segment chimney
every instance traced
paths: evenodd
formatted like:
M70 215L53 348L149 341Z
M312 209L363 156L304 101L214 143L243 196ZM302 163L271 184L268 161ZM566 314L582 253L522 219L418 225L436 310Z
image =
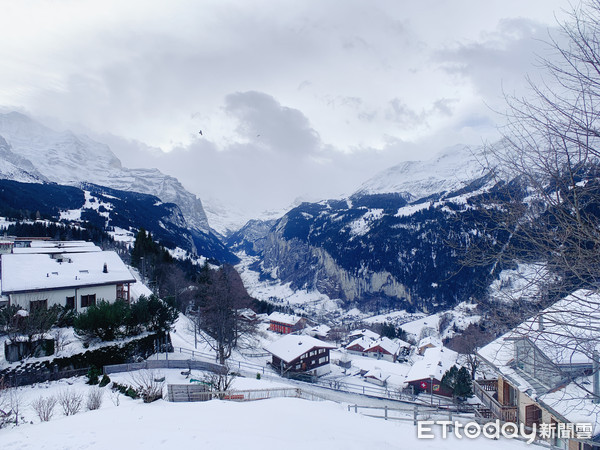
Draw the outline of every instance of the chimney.
M600 403L600 362L599 360L600 356L597 350L593 350L593 392L594 396L593 401L595 403Z
M107 265L106 261L103 266L103 273L108 273Z

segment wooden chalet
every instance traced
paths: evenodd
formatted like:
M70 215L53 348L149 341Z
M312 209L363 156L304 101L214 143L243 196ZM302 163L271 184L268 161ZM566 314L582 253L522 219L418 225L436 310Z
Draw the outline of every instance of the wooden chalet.
M284 337L272 343L266 349L272 356L272 360L271 365L283 375L291 376L301 374L316 376L320 376L330 372L330 352L335 346L306 335L297 335L289 334Z

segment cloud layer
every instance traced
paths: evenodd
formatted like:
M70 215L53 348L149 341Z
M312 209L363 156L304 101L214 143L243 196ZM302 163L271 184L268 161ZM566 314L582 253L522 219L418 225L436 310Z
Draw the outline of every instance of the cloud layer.
M522 90L525 74L536 75L535 54L543 54L547 30L568 6L568 0L510 0L434 2L295 1L175 0L167 5L162 1L68 0L61 2L7 2L0 17L0 61L0 104L21 108L54 126L72 128L106 140L127 167L156 167L179 178L191 191L255 210L282 207L300 195L321 198L350 192L373 173L404 160L427 158L444 147L458 143L475 144L497 136L494 109L502 109L502 93Z

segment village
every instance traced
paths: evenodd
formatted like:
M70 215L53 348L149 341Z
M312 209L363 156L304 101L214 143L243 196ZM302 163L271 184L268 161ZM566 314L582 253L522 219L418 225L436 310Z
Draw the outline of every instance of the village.
M598 429L596 417L600 417L598 369L584 352L563 353L552 339L562 339L571 317L600 319L585 300L597 294L579 292L545 311L544 320L531 320L486 345L475 345L471 353L459 353L446 346L438 329L440 314L403 324L402 340L394 335L399 331L393 327L392 337L382 335L367 327L358 327L345 333L298 315L275 311L268 314L258 314L250 308L238 311L239 319L250 324L256 330L250 344L236 348L223 367L191 319L180 313L164 342L155 342L144 358L134 355L121 364L98 367L98 375L123 380L127 372L143 369L160 370L160 378L152 374L150 384L160 391L155 397L173 401L191 401L215 398L240 401L271 397L275 391L284 396L303 392L304 397L343 399L346 403L367 404L373 399L385 400L385 419L394 408L394 402L412 418L412 407L436 407L438 411L465 413L474 420L521 424L527 427L549 427L557 432L538 435L539 442L562 448L588 448ZM125 264L114 251L104 251L90 242L11 237L6 235L0 242L1 284L0 311L17 311L4 326L56 307L81 313L102 302L113 303L121 301L131 305L153 294L143 283L137 270ZM0 409L5 424L17 421L27 407L20 405L16 412L11 390L72 378L74 370L40 370L40 364L106 347L116 342L83 341L70 327L52 326L40 334L20 335L14 332L0 337L3 349L0 359L1 398ZM221 377L217 389L207 388L211 372ZM195 385L195 390L185 387L186 398L175 395L181 384ZM80 367L76 375L89 377L90 367ZM588 385L596 395L592 397L580 388ZM523 334L522 330L535 331L535 337ZM569 373L571 382L565 383L563 373ZM31 409L25 421L32 421L34 413Z

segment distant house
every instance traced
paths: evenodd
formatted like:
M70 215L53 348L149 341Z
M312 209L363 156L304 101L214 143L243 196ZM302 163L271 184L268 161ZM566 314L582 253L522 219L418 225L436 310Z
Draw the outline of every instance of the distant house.
M396 362L400 356L407 356L411 346L406 342L399 340L392 340L386 337L381 338L371 342L371 343L364 351L365 355L379 359L383 359L392 362Z
M322 324L310 328L310 329L306 331L306 334L322 340L326 339L331 329L328 325Z
M473 390L484 406L477 413L482 417L521 424L530 427L534 425L552 427L556 431L553 436L546 436L551 445L561 448L589 450L599 448L600 434L600 376L597 356L600 349L599 311L600 295L590 291L578 291L540 312L537 317L531 318L479 350L478 354L485 365L496 373L496 378L474 380ZM577 433L577 424L582 422L590 423L590 427L583 437ZM568 431L575 426L575 436L569 432L561 436L557 431L562 428Z
M306 374L316 376L320 376L330 372L330 349L336 348L335 346L306 335L294 335L290 334L264 348L273 355L271 365L283 375Z
M405 383L414 388L414 392L427 392L425 393L447 396L452 396L452 392L442 386L441 381L444 375L456 362L458 355L456 352L443 347L427 348L422 358L414 363L407 375L405 379Z
M117 254L112 251L103 251L94 245L86 245L77 250L66 241L62 247L45 242L41 253L28 252L18 253L14 247L12 254L2 254L1 259L1 295L8 300L9 305L15 305L28 310L39 308L45 309L57 304L80 311L102 299L112 303L117 299L131 300L130 287L136 280ZM29 250L35 247L24 247L19 250Z
M306 324L306 319L298 316L286 314L278 312L273 312L268 316L270 323L269 330L279 333L283 334L287 334L302 330Z
M443 345L441 338L431 335L420 340L417 346L418 352L422 356L428 348L442 347Z
M368 356L365 351L375 342L372 338L363 336L356 339L352 341L345 347L348 352L349 353L362 356Z
M385 386L390 374L383 373L379 368L375 368L371 370L364 374L365 381L381 386Z
M380 338L380 335L373 331L368 329L356 329L358 330L354 330L348 334L348 342L355 341L355 340L363 337L375 340Z

